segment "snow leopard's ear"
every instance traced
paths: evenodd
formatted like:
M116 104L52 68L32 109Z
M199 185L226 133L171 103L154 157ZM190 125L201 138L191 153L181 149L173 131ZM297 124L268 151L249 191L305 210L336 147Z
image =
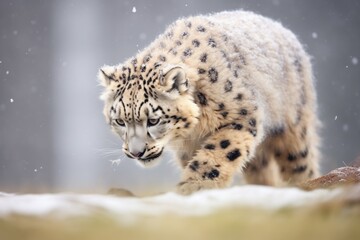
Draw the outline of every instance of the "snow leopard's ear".
M111 83L119 81L117 77L116 78L117 68L116 66L110 66L106 65L101 68L100 69L98 73L98 78L102 86L107 87L111 85Z
M186 78L186 74L184 69L180 66L176 65L165 65L162 70L160 70L159 84L162 91L165 95L171 96L174 98L180 94L180 95L188 91L189 87L188 79Z

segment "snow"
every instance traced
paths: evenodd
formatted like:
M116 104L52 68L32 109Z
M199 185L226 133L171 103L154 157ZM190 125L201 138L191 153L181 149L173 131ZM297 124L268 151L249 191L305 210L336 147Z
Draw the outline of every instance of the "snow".
M334 119L335 120L337 120L337 116L338 118L337 114Z
M354 57L353 56L351 60L353 65L357 65L358 63L358 58Z
M10 102L13 103L14 101L13 97L12 99L11 97Z
M312 38L317 39L318 38L318 34L315 32L314 32L310 35L312 35Z
M137 12L137 10L135 6L132 8L132 12L135 13Z
M97 213L99 209L114 215L120 219L126 220L146 215L155 216L166 214L175 214L185 216L194 216L205 215L223 209L235 207L252 207L269 210L275 210L286 207L296 207L307 206L316 203L326 202L338 197L343 193L343 189L325 190L317 190L308 192L295 188L276 188L264 186L247 185L247 186L234 187L226 189L201 191L189 196L182 196L172 192L150 197L141 198L133 197L117 197L109 195L64 193L60 194L33 194L19 195L0 192L0 218L12 214L17 214L41 216L48 215L63 217Z
M10 73L11 72L7 70L6 73L6 75L9 75Z
M32 49L30 48L29 47L25 53L25 55L27 55L31 53Z

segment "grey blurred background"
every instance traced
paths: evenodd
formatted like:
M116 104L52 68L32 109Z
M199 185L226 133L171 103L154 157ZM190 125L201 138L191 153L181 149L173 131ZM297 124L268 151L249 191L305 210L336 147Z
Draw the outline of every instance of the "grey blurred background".
M98 68L104 64L116 64L131 56L147 45L172 22L180 17L242 8L256 12L280 21L297 35L313 58L314 70L317 81L320 117L324 124L322 131L323 143L323 154L322 171L326 172L334 168L351 163L360 153L360 78L360 2L356 0L341 1L317 0L298 1L294 0L252 0L154 1L139 0L129 1L100 1L81 0L75 1L17 0L11 1L1 0L0 6L0 191L22 192L37 191L105 191L110 187L124 187L136 192L148 189L169 190L179 180L179 169L168 159L172 157L168 153L159 166L152 169L142 169L120 152L121 141L111 134L102 116L102 103L98 98L101 89L97 84L96 76ZM121 159L120 163L111 160Z

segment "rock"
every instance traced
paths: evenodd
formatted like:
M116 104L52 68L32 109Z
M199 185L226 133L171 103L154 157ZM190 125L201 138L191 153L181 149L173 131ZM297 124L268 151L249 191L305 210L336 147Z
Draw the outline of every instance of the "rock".
M302 183L299 187L306 190L312 190L320 188L332 188L340 186L349 185L357 183L360 183L360 168L358 167L346 166L347 167L342 167L334 170L327 174L318 178Z

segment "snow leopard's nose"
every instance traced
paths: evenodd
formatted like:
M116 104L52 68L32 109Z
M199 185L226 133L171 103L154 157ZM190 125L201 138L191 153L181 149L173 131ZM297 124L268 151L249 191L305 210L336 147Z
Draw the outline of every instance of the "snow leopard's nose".
M133 157L138 158L142 157L145 153L146 149L146 143L139 138L137 137L132 137L128 143L128 147L129 151Z
M133 127L129 127L128 130L128 147L129 151L133 157L138 158L142 157L145 153L146 149L146 132L141 125L134 125Z
M131 152L131 155L135 157L135 158L139 158L143 156L146 150L145 148L142 152Z

